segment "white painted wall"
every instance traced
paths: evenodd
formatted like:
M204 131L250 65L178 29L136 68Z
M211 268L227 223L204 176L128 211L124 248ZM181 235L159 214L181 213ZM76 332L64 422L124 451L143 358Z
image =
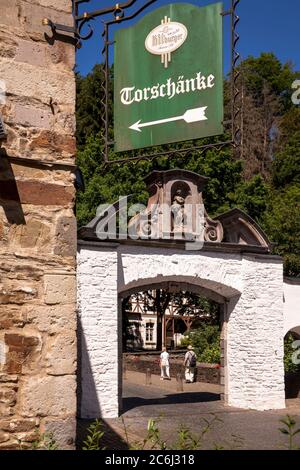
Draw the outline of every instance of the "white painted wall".
M272 257L244 256L241 270L237 273L242 283L242 294L236 305L229 305L229 315L227 327L227 370L228 404L232 406L259 410L278 409L285 408L284 378L283 355L283 307L282 262L272 259Z
M81 242L78 254L78 300L79 318L83 330L82 349L82 388L81 417L118 417L121 389L120 377L121 351L121 319L118 313L118 293L134 285L165 279L176 281L188 278L190 282L214 289L214 292L228 297L226 333L227 365L225 369L225 390L228 404L236 407L262 410L267 409L280 409L285 407L283 356L283 335L284 329L283 302L282 263L277 257L201 252L189 252L138 246L100 244L96 246Z
M119 412L119 399L118 378L120 374L119 367L119 343L118 332L119 324L117 284L117 272L118 262L116 249L102 248L98 249L94 246L90 246L79 251L77 279L78 279L78 300L79 328L81 351L81 357L79 363L81 363L81 403L81 416L85 418L108 417L117 417Z
M295 329L295 327L298 327L296 331L299 331L299 335L300 333L300 279L298 284L292 281L285 280L283 285L284 297L284 334L285 334L292 329Z

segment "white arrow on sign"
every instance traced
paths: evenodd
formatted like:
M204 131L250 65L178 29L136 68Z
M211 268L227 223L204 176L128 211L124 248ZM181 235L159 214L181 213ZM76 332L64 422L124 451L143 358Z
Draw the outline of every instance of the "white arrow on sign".
M141 120L137 121L136 123L128 128L135 131L141 132L141 128L153 126L176 121L183 120L187 123L193 123L206 120L208 119L205 114L207 107L203 107L187 110L184 115L155 121L145 123L141 123Z

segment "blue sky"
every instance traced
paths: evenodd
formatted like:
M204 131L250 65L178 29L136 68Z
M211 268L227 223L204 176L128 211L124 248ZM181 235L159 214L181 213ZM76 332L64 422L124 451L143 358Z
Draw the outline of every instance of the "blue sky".
M274 52L282 62L292 61L296 69L300 71L300 0L241 0L238 9L238 13L241 19L238 29L241 37L238 49L244 59L250 55L258 56L262 52ZM93 37L87 41L83 41L83 45L77 54L77 70L83 75L89 74L95 63L101 62L102 39L101 35L102 29L100 17L93 22L95 31ZM230 60L230 24L228 19L224 21L225 31L225 42L224 47L225 65L225 72L229 72ZM82 5L81 11L92 11L117 3L112 0L89 0L91 1ZM183 3L182 0L158 0L145 11L149 12L163 5L171 3ZM187 2L202 6L216 2L216 0L191 0ZM137 7L143 4L146 0L138 0L131 11L135 11ZM230 5L230 0L224 0L224 8L228 9ZM127 27L132 23L126 22L116 27ZM108 16L102 19L109 19Z

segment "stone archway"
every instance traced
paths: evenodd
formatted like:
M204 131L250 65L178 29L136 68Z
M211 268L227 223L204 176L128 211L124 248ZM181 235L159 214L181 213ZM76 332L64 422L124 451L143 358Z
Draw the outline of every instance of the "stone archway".
M134 246L124 244L82 241L79 246L78 265L78 294L81 337L81 390L80 411L81 417L117 417L121 409L121 349L122 324L118 310L118 296L146 286L165 283L179 282L188 284L199 292L205 292L226 303L224 318L225 359L224 366L224 393L225 403L231 406L256 409L280 409L285 408L282 334L283 328L282 271L282 261L276 257L248 253L212 252L204 249L197 252L187 252L171 248L160 248L141 242Z

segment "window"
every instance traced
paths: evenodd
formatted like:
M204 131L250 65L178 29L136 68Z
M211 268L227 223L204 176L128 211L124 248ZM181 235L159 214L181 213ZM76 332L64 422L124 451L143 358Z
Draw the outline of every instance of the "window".
M146 323L146 342L153 342L154 332L154 323L150 322L148 323Z

